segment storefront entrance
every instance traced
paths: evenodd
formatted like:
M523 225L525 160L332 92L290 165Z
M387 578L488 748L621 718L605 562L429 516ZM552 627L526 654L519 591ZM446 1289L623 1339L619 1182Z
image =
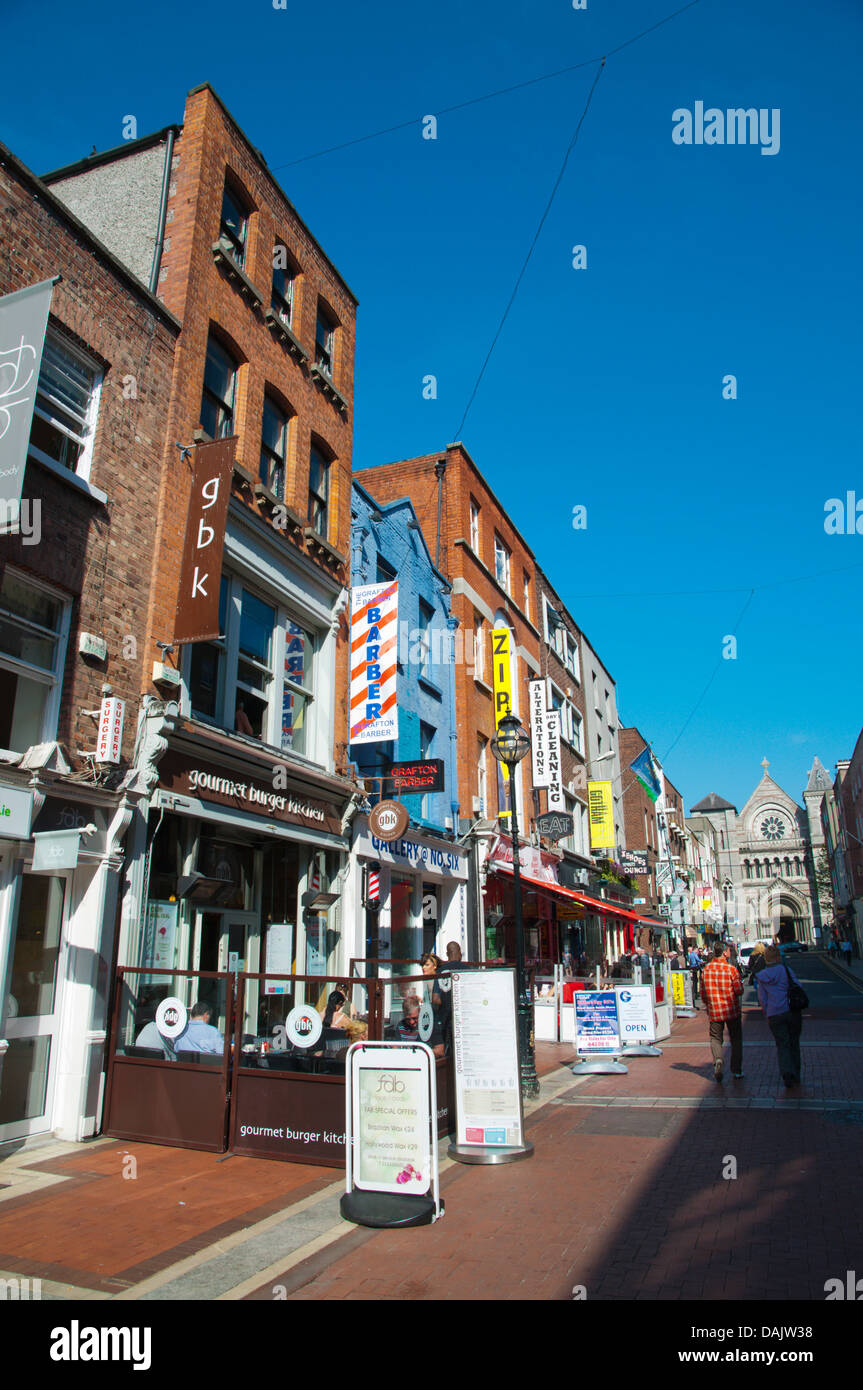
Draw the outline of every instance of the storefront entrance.
M67 882L62 875L21 875L14 920L7 991L0 1014L5 1018L3 1034L9 1044L0 1064L0 1142L42 1132L50 1128L56 1063L56 1041L59 1023L59 982L63 977L63 930Z
M246 971L257 972L260 965L260 937L259 918L257 914L215 909L198 909L195 913L192 969L205 975L236 974ZM221 994L212 980L203 980L201 998L214 1005L214 1023L221 1031L226 1024Z

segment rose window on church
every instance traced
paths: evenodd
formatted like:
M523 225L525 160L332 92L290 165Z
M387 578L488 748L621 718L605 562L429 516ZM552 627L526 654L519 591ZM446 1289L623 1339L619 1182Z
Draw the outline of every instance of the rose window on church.
M777 841L783 838L786 832L784 821L777 815L769 815L762 821L760 829L762 837L766 840L771 841Z

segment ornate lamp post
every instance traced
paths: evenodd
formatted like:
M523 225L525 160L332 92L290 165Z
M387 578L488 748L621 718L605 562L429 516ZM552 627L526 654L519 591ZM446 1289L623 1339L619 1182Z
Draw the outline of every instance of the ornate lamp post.
M513 850L513 882L515 915L519 1050L522 1095L532 1099L540 1094L535 1065L532 1002L529 996L525 960L519 851L519 836L516 799L514 791L514 770L530 748L530 739L514 715L508 713L500 720L496 734L491 741L491 749L496 760L506 766L509 776L512 844Z

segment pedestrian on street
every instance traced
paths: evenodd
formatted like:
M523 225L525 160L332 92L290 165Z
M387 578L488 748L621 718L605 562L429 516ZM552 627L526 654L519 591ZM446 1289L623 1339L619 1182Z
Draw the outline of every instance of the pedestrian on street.
M692 980L693 998L693 1002L697 1001L699 993L699 982L701 966L701 958L694 943L690 950L688 960Z
M782 961L781 953L775 945L765 948L765 965L756 979L759 1002L777 1045L779 1068L785 1087L799 1085L801 1072L800 1036L802 1027L802 1016L800 1010L792 1010L790 996L792 985L801 988L799 979Z
M742 1079L742 1032L741 999L743 985L739 972L729 961L729 946L719 943L714 948L714 957L703 970L702 989L708 1012L710 1038L715 1080L721 1083L723 1078L723 1036L726 1026L731 1047L731 1069L735 1079Z
M845 937L841 942L841 947L843 962L849 969L851 965L852 955L852 944L849 938Z

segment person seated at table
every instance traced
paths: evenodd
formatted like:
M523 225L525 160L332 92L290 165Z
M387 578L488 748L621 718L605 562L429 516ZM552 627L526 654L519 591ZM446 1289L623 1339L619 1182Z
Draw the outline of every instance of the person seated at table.
M462 959L462 950L460 944L454 940L447 943L446 948L447 961L450 963L459 963Z
M177 1052L184 1051L219 1054L224 1052L224 1040L220 1032L210 1022L213 1011L210 1003L200 999L193 1007L190 1020L185 1030L175 1041L174 1045Z
M403 1000L403 1016L397 1027L398 1034L402 1040L413 1041L418 1038L418 1019L420 1007L419 997L415 994L409 994Z
M323 1028L337 1028L347 1033L352 1042L364 1039L368 1034L368 1024L357 1018L353 1005L348 1003L346 994L339 988L329 994L323 1016Z

